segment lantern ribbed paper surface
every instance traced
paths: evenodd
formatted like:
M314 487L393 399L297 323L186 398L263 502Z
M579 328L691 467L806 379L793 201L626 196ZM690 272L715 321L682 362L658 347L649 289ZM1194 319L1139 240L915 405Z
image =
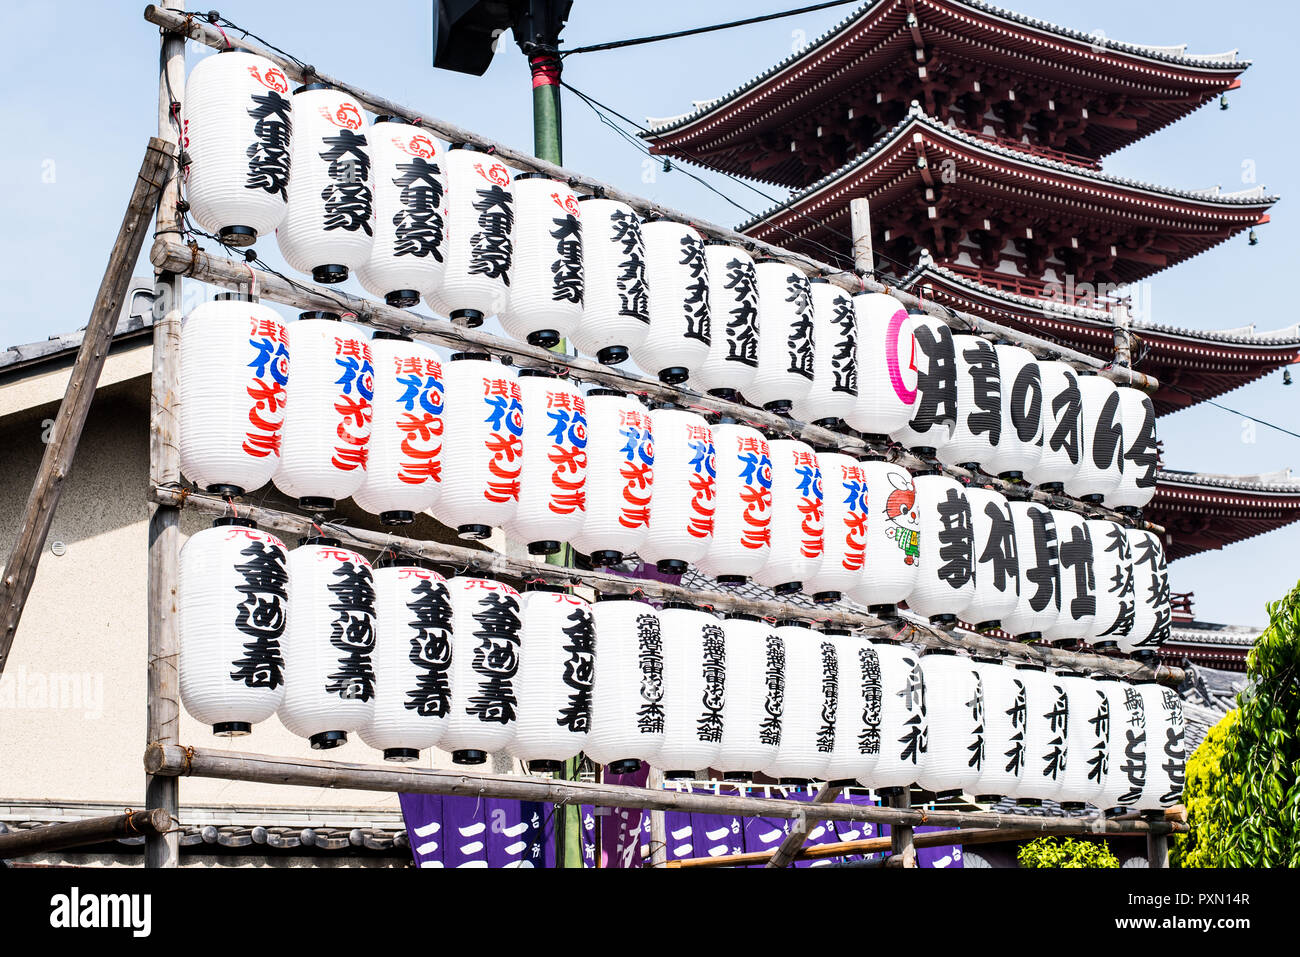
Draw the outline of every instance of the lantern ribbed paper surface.
M992 344L976 335L960 334L953 337L954 346L957 412L951 436L938 452L938 458L944 463L957 466L991 462L1002 439L1002 404L998 356Z
M524 446L524 416L521 388L513 370L483 358L454 358L444 366L443 461L448 464L434 515L443 523L457 530L461 538L486 539L493 526L503 526L515 516L520 492L521 464Z
M1116 489L1105 494L1105 504L1110 508L1140 509L1146 506L1154 496L1156 485L1156 472L1159 461L1154 404L1149 396L1137 389L1122 386L1117 388L1125 449L1122 478Z
M823 780L834 744L835 714L838 692L837 672L838 662L833 646L821 635L802 625L786 624L774 629L784 643L785 659L785 698L780 745L775 759L762 769L767 775L789 783ZM829 654L822 646L830 648Z
M284 696L284 665L280 644L286 620L287 590L286 548L274 535L257 530L251 521L226 518L190 537L181 550L179 579L180 693L187 712L219 735L249 734L253 725L272 716Z
M897 603L906 599L914 587L920 566L919 523L914 481L907 470L895 464L869 459L858 463L867 483L867 520L865 557L862 574L849 591L850 596L876 614L892 617Z
M1115 491L1123 477L1123 458L1125 445L1119 392L1116 385L1109 380L1095 375L1080 375L1079 383L1082 412L1082 453L1079 468L1074 477L1065 481L1065 492L1072 496L1101 502L1103 495Z
M664 690L664 738L653 764L671 776L692 776L701 769L715 766L719 757L723 733L727 667L725 634L722 621L704 611L669 604L659 612L662 638Z
M275 229L285 217L291 158L292 108L287 77L278 67L263 57L232 49L200 60L187 78L183 111L183 145L190 158L185 181L185 197L198 224L232 246L246 246Z
M818 452L817 461L822 477L824 515L824 527L822 557L815 573L803 581L803 591L819 601L834 601L859 582L864 567L867 532L867 491L866 476L859 462L850 456L836 452Z
M355 503L369 513L380 515L385 524L405 524L413 521L415 513L434 507L441 489L444 397L442 364L430 346L380 331L369 343L375 373L371 424L365 480L353 496Z
M513 258L512 238L515 213L512 186L513 172L499 160L470 146L455 144L445 153L447 193L447 230L444 278L437 295L451 318L472 327L503 310L510 292L510 274Z
M852 636L842 632L828 632L824 635L836 645L839 683L839 697L835 730L835 743L825 773L828 782L854 782L868 780L880 754L880 728L882 689L879 657L874 646L864 638Z
M587 455L586 506L581 527L569 537L571 544L598 566L617 564L624 555L638 550L648 529L654 476L654 445L649 411L636 398L613 390L597 389L585 396L588 436Z
M1055 800L1059 803L1075 805L1093 804L1102 793L1109 750L1109 702L1101 683L1084 676L1062 674L1058 679L1068 695L1070 719L1068 733L1066 765Z
M518 679L523 629L521 597L513 588L501 582L474 577L457 576L446 582L452 613L452 644L450 678L450 708L440 748L451 751L454 762L465 764L484 764L489 753L507 749L515 736L520 690Z
M269 482L279 466L289 364L287 328L272 309L225 293L226 298L197 306L183 324L180 353L180 452L182 473L204 489L232 496L254 491Z
M375 594L372 568L364 557L330 539L316 538L297 547L288 554L289 596L286 625L281 642L286 683L284 696L277 713L289 732L308 739L314 749L327 749L346 743L347 732L359 730L370 721L374 707L375 677L372 660L375 643Z
M332 319L303 317L287 325L290 355L298 355L287 384L279 466L273 478L275 486L305 508L328 509L358 491L365 479L371 425L374 376L370 344L350 326Z
M1181 802L1185 779L1185 721L1182 701L1176 690L1153 683L1145 683L1135 687L1142 695L1146 720L1146 735L1147 755L1146 776L1141 796L1135 806L1140 811L1158 811Z
M1097 605L1089 640L1096 647L1112 646L1129 635L1132 629L1134 616L1134 577L1129 540L1124 527L1112 521L1089 519L1086 524L1093 546L1093 563L1096 586Z
M770 553L770 526L773 512L772 467L769 444L760 432L750 427L732 424L721 424L712 427L716 472L714 530L708 550L699 563L702 572L724 583L737 584L759 571L766 563Z
M694 374L692 384L697 389L731 398L748 387L754 377L757 363L758 297L754 260L743 249L711 239L704 244L709 278L709 307L711 322L711 343L707 358Z
M529 763L531 770L559 771L563 762L576 755L585 745L591 722L591 702L595 655L595 637L591 606L581 598L548 588L525 593L522 597L522 635L519 666L515 682L518 700L516 731L508 753Z
M911 610L934 621L950 622L970 604L975 592L975 548L970 505L963 488L956 480L940 475L922 475L915 478L915 498L919 519L918 542L922 560L918 567L916 582L906 601Z
M662 572L683 573L688 563L699 561L708 549L714 530L716 470L712 429L700 415L682 410L665 408L651 411L655 463L649 528L638 553L643 560L657 563Z
M703 238L693 227L666 220L646 222L640 227L645 247L645 270L649 323L648 333L640 343L629 344L632 358L642 370L666 383L675 384L685 382L706 360L711 346L711 317L709 307L709 276Z
M989 472L1007 478L1020 478L1039 465L1043 457L1044 399L1042 375L1039 363L1027 349L1009 344L998 344L994 348L997 355L1000 373L1002 402L1002 426L1000 439L991 455L982 463Z
M514 178L514 202L513 257L509 299L501 317L502 326L511 337L549 348L571 334L583 318L583 265L579 203L573 188L537 173L523 173Z
M368 746L383 751L386 761L416 761L421 750L437 746L443 735L450 708L450 673L452 649L451 606L444 577L411 559L399 559L374 569L376 639L372 660L375 679L374 708L369 722L360 729L360 737Z
M588 442L585 399L570 381L544 374L530 374L533 370L523 370L518 379L523 398L524 420L524 449L521 462L520 487L517 512L506 528L508 537L528 543L531 554L553 554L581 528L586 510L586 484L588 472L587 446Z
M771 545L766 563L754 577L758 583L776 589L780 595L800 591L803 582L819 569L823 548L824 521L823 484L816 454L807 444L797 440L772 440L769 444L773 472L772 489Z
M1000 493L987 488L967 487L965 492L971 511L975 560L974 590L971 602L960 614L962 619L982 629L998 627L1004 617L1015 610L1019 595L1019 564L1013 520L1007 499Z
M986 755L985 703L980 671L973 660L950 652L930 651L921 658L927 694L929 729L928 752L918 771L917 782L922 788L940 794L968 791L977 783Z
M1169 637L1171 618L1171 599L1165 554L1158 537L1152 532L1128 528L1126 534L1130 550L1133 573L1134 615L1133 626L1128 635L1118 639L1119 649L1127 653L1153 654Z
M744 394L744 399L752 405L780 413L789 412L795 402L807 396L812 387L814 363L813 308L810 283L807 276L788 264L774 260L760 260L755 266L758 295L758 340L755 376Z
M396 307L417 305L421 291L439 287L443 281L446 214L446 196L443 151L430 134L419 128L388 117L379 117L369 131L374 178L373 242L369 258L357 268L357 278L367 291Z
M583 256L584 288L582 321L572 332L572 341L578 350L608 364L627 360L631 348L640 345L649 331L649 322L645 265L645 248L639 219L630 206L613 200L586 197L580 200L580 228Z
M723 624L725 634L727 681L723 736L716 765L731 779L748 780L752 774L775 761L781 741L785 690L785 660L784 641L770 625L753 616L727 616Z
M914 355L917 369L917 397L910 420L891 434L894 439L911 449L932 450L936 454L950 442L958 413L957 376L954 338L947 324L933 317L918 314L913 316L916 347Z
M905 646L873 642L879 660L881 680L881 710L879 724L880 751L876 764L863 783L875 789L906 787L916 782L919 770L927 755L929 730L927 697L924 676L918 652Z
M1018 793L1026 762L1027 693L1023 674L995 660L979 659L975 663L980 672L985 711L985 750L983 763L977 777L966 785L966 790L982 801L995 802L1003 796Z
M1095 626L1098 588L1093 557L1094 547L1087 521L1078 513L1053 508L1052 515L1056 532L1060 581L1060 614L1056 623L1043 629L1043 638L1052 642L1076 642L1086 640L1091 634Z
M367 263L372 248L373 176L369 129L361 105L349 95L318 83L300 87L292 96L292 172L287 189L288 209L276 233L279 248L287 263L297 271L311 274L315 281L328 284L346 281L350 269Z
M1036 503L1016 501L1009 504L1014 526L1019 572L1019 598L1015 609L1002 616L1002 628L1010 634L1026 641L1036 640L1048 629L1056 625L1062 613L1061 572L1057 531L1051 510Z
M1093 799L1093 803L1102 810L1133 805L1141 797L1146 777L1147 739L1145 729L1146 720L1141 693L1132 683L1112 676L1098 675L1090 679L1106 694L1109 725L1109 735L1104 783L1100 793Z
M1050 491L1060 491L1066 481L1073 479L1079 469L1083 452L1083 436L1082 401L1078 374L1066 363L1058 361L1038 361L1043 389L1043 439L1041 460L1025 472L1025 479Z
M1037 666L1016 666L1017 673L1026 686L1027 723L1025 741L1025 771L1014 796L1021 799L1048 799L1057 795L1068 759L1069 699L1059 678Z
M584 750L594 761L610 765L615 774L635 771L641 760L650 760L657 754L663 741L664 725L664 663L660 619L652 605L623 596L604 596L591 605L595 630L596 660L592 686L591 726Z
M915 332L915 321L897 300L883 293L860 293L853 298L857 322L857 370L858 396L853 408L845 418L849 426L868 435L885 436L893 433L911 420L917 398L918 385Z
M856 406L858 394L857 351L857 323L853 300L850 295L819 276L811 284L814 323L813 328L814 355L813 368L813 384L811 390L793 405L793 416L801 421L833 425L844 420Z

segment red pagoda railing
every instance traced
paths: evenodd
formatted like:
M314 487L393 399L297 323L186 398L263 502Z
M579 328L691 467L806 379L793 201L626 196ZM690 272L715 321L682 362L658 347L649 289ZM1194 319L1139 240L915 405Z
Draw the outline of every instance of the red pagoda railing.
M1101 161L1095 158L1073 153L997 135L964 128L964 132L995 144L1043 158L1095 170L1101 170Z
M1112 311L1118 303L1109 297L1099 296L1091 290L1080 292L1076 291L1073 285L1046 281L953 263L941 263L943 268L971 279L985 286L1024 297L1108 312Z

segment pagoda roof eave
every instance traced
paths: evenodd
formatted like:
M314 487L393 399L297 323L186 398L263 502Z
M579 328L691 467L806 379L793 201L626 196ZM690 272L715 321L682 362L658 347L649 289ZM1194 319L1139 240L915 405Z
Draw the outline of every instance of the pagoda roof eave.
M1173 560L1209 550L1214 550L1283 528L1300 520L1300 481L1288 470L1260 475L1227 475L1166 470L1158 470L1155 496L1143 512L1146 517L1166 527L1168 557Z

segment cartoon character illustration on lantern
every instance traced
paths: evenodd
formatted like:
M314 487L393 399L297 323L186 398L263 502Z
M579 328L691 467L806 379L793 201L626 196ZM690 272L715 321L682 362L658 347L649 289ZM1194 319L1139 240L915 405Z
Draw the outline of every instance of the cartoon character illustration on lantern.
M912 480L898 475L890 474L890 480L895 490L889 494L886 504L886 516L890 526L886 534L904 553L904 562L909 565L919 564L919 518L915 503L915 489Z

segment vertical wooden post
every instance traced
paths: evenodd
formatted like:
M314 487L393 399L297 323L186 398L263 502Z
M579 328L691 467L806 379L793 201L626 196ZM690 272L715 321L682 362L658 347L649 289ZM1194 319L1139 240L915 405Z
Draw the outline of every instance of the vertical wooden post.
M650 818L650 867L663 868L667 862L667 836L664 812L658 809L652 809L648 811ZM664 780L662 770L651 767L648 774L647 787L654 790L662 789Z
M874 275L874 255L872 246L871 223L869 201L865 198L855 198L850 201L852 252L855 268L859 275L870 277Z
M1168 855L1168 835L1164 833L1147 833L1147 847L1148 867L1155 869L1165 869L1169 868Z
M1127 302L1121 302L1114 307L1114 348L1116 365L1130 369L1132 363L1130 320Z
M901 857L903 868L913 868L917 867L913 828L911 826L891 825L891 855ZM894 796L889 800L892 807L904 809L911 809L911 787L903 787L901 793Z
M150 504L148 578L147 743L179 744L179 709L177 597L180 540L178 508L168 505ZM157 276L150 423L150 484L171 485L180 481L177 415L182 289L181 276L161 271ZM158 121L159 137L179 147L179 105L182 101L185 78L183 35L164 32L162 39ZM176 160L159 204L156 233L180 239L180 167ZM174 820L179 818L179 778L148 776L146 780L145 807L162 809ZM179 867L179 833L174 831L146 836L146 867ZM185 0L167 0L165 7L183 13Z

